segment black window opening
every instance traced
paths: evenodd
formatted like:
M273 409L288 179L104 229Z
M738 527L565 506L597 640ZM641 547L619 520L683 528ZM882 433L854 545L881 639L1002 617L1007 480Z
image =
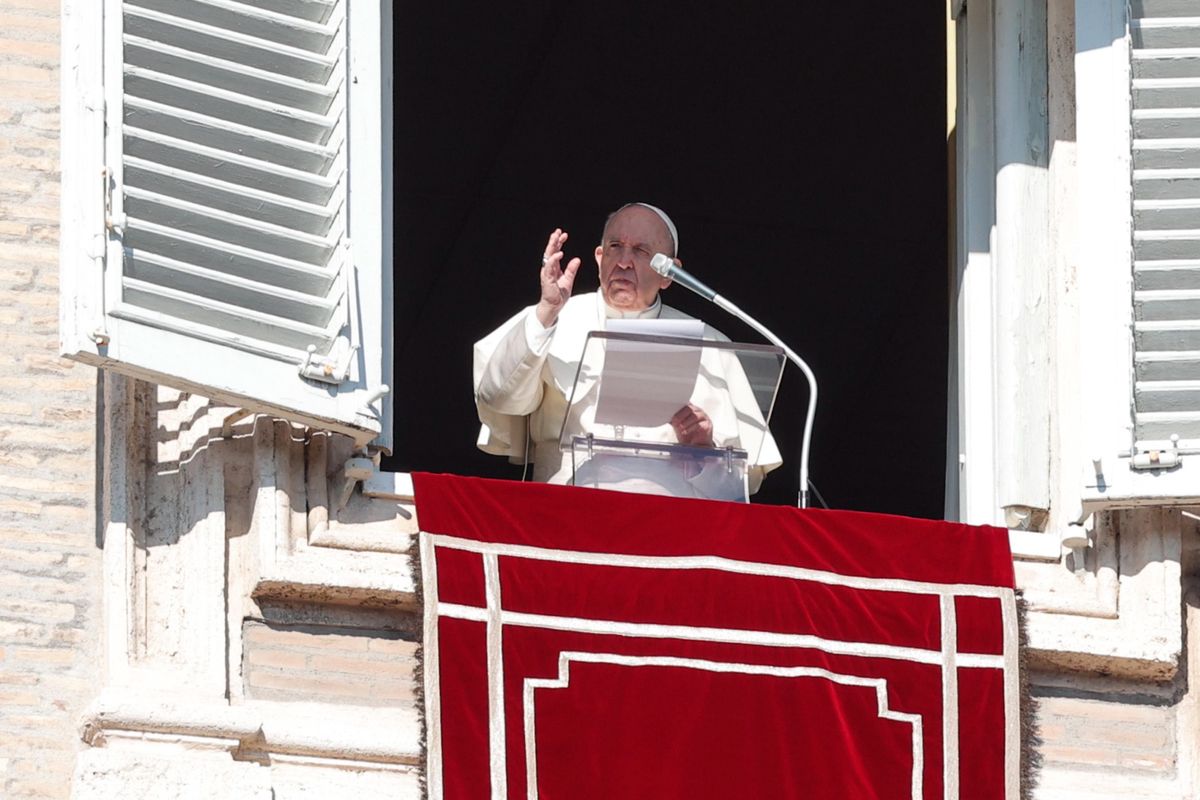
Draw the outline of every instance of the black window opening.
M557 225L571 232L568 253L585 259L576 291L594 291L597 281L591 255L607 211L639 199L665 207L678 224L687 268L767 325L807 359L820 379L820 403L812 446L811 477L831 507L941 518L945 480L948 314L944 8L825 5L818 16L806 7L711 8L670 0L656 3L403 4L395 11L395 450L383 467L518 479L522 469L475 449L478 426L471 394L471 345L537 296L537 273L546 236ZM766 479L754 502L794 504L806 390L801 374L788 366L771 425L786 462ZM760 336L681 287L672 287L663 300L712 324L736 340L760 342Z

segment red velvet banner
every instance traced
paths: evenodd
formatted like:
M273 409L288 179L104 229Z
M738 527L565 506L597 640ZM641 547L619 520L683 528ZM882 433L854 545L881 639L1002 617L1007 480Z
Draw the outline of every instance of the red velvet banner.
M1019 730L1016 617L1011 556L1004 530L881 515L665 498L567 487L415 474L425 605L424 661L429 795L433 800L611 800L615 798L970 798L1012 800L1019 795Z

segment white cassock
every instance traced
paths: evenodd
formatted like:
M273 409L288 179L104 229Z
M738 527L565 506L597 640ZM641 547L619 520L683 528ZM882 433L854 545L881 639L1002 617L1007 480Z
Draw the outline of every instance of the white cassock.
M536 318L535 306L526 307L474 346L475 401L482 426L477 445L487 453L506 456L517 465L532 459L534 480L555 483L571 483L573 471L572 457L559 446L564 423L569 413L567 435L583 434L591 430L599 386L580 384L573 407L568 402L589 332L603 330L607 318L654 318L690 320L695 319L658 301L649 309L626 313L607 305L599 292L571 296L552 328L544 329ZM766 473L782 464L778 448L765 424L753 391L734 354L703 347L700 374L692 402L706 412L712 421L714 447L746 450L749 460L747 474L750 493L756 491ZM667 424L641 432L646 440L673 443L678 440L672 427ZM704 339L729 342L727 336L705 324Z

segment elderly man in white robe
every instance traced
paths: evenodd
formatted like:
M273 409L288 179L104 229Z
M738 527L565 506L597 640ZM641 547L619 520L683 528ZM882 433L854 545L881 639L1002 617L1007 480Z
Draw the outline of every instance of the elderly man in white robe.
M587 393L570 408L568 400L589 332L603 330L608 319L694 319L662 303L659 293L672 283L652 269L650 262L655 253L667 253L678 263L678 231L663 210L645 203L629 203L610 215L594 255L599 271L600 291L572 296L581 258L563 264L567 233L559 228L550 234L542 258L539 299L474 345L474 382L476 403L482 427L477 445L486 452L507 456L515 463L532 463L534 480L570 484L573 476L572 458L559 446L564 420L582 429L569 434L581 434L597 392ZM663 441L705 448L741 448L749 453L747 476L750 493L756 491L764 475L782 461L737 359L728 354L716 371L734 372L698 387L692 401L677 411L658 437ZM727 336L705 325L704 339L728 342ZM696 496L713 496L701 486L690 493ZM639 481L629 481L634 491L657 491L638 486ZM672 489L663 493L688 494L684 490Z

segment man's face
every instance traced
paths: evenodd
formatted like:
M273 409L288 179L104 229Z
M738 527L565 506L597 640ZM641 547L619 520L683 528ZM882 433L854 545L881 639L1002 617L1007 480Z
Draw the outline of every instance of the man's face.
M645 309L652 306L659 291L667 287L671 281L655 272L649 264L655 253L673 254L670 232L659 216L649 209L639 206L631 206L617 213L606 227L601 244L596 249L595 254L599 270L600 288L609 306L623 310L632 311Z

